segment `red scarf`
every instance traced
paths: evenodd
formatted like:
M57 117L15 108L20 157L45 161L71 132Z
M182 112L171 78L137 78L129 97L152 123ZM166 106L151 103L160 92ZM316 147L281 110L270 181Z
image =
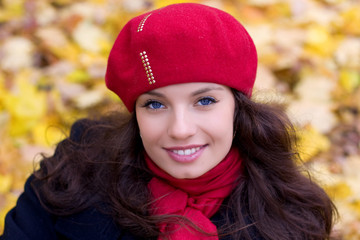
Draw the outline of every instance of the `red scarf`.
M228 196L235 186L236 181L241 173L241 160L237 149L232 148L224 159L215 167L206 173L199 177L194 179L178 179L171 176L161 169L145 154L145 159L148 167L154 173L156 177L152 178L148 185L154 199L151 210L153 215L175 214L184 216L193 222L197 226L206 232L216 234L217 232L216 226L208 219L213 216L219 209L224 199ZM219 238L217 236L209 237L197 231L189 226L184 227L178 224L164 222L159 225L161 233L169 234L169 239L174 240L209 239L214 240Z

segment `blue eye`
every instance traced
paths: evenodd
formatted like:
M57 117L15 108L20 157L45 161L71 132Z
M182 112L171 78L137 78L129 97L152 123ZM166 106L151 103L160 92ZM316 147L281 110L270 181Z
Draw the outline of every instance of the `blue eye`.
M214 98L210 97L203 97L205 98L201 98L198 102L198 104L204 106L212 104L216 102L216 100Z
M157 101L151 100L147 102L146 101L145 107L152 109L159 109L164 107L164 105Z

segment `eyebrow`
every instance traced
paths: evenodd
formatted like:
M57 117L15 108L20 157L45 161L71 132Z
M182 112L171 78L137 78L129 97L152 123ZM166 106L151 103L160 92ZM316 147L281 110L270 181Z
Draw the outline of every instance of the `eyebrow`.
M161 93L157 92L153 90L154 91L150 91L143 94L145 94L159 97L163 97L163 98L166 96Z
M199 95L210 91L217 90L221 90L221 91L225 89L221 87L204 87L206 88L199 89L195 91L192 93L190 94L193 96Z
M225 89L221 87L204 87L206 88L202 88L195 91L191 93L191 96L194 96L202 94L210 91L217 90L223 91ZM164 94L160 93L155 90L151 91L150 91L146 93L144 93L150 95L164 98L165 96Z

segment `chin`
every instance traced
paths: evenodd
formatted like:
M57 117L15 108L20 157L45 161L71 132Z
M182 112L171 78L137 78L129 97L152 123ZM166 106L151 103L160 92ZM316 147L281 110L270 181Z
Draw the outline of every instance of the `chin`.
M199 177L205 173L184 173L182 174L176 174L176 176L173 175L173 177L180 179L194 179L198 177Z

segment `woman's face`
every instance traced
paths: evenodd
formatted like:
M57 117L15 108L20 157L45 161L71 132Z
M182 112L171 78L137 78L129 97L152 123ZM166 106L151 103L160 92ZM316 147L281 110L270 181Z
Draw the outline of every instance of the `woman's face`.
M147 153L156 165L175 178L195 178L202 175L217 165L227 154L231 148L233 136L233 124L235 103L233 95L229 87L213 83L186 83L167 86L140 95L136 103L136 114L143 144Z

